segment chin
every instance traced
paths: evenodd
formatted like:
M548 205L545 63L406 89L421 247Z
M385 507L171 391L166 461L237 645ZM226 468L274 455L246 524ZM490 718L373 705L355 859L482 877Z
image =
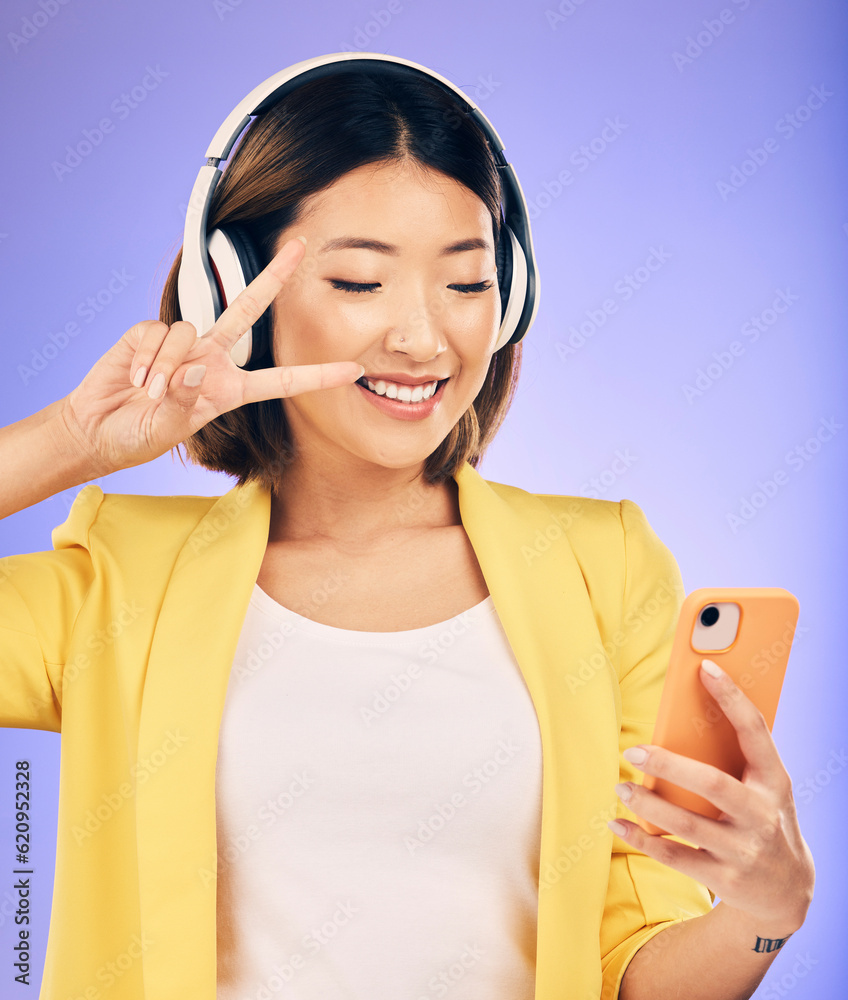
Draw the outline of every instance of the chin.
M360 458L374 465L387 469L417 469L425 463L432 452L438 448L441 441L436 442L423 448L411 448L400 446L396 448L387 447L370 449L361 449L356 452Z

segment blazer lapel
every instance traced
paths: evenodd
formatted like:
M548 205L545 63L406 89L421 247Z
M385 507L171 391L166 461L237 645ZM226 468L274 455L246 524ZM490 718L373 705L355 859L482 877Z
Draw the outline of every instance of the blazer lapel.
M536 998L550 1000L574 994L566 970L586 967L586 948L597 950L609 861L607 820L615 814L614 782L618 779L615 673L603 650L584 578L566 536L566 525L544 501L515 488L487 483L467 462L456 475L462 520L536 709L542 745L543 779ZM216 993L216 859L215 770L219 729L233 656L267 542L270 513L270 492L254 483L235 488L212 504L182 548L168 584L150 651L141 709L138 756L148 763L149 779L138 784L136 799L141 926L151 945L143 954L145 989L162 1000L187 996L214 1000Z
M534 703L540 728L543 764L536 1000L551 1000L592 995L591 989L600 989L600 965L596 982L577 983L576 970L587 969L586 953L596 954L608 878L611 833L605 823L615 815L614 783L618 780L617 681L603 646L584 579L565 530L585 515L585 501L573 497L571 512L559 497L551 500L566 516L558 518L543 500L512 487L488 483L467 464L457 474L462 521L484 574L496 609Z
M165 593L150 652L142 700L138 751L139 761L163 762L138 788L136 797L141 928L151 944L143 954L145 994L163 1000L216 1000L216 852L215 777L219 728L231 666L247 608L267 544L271 493L255 484L235 488L212 504L180 551ZM168 756L168 739L176 749Z

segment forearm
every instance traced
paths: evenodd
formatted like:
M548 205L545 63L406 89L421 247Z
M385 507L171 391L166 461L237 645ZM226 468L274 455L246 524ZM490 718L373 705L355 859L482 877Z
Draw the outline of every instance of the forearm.
M62 416L64 400L60 400L23 419L0 429L0 519L24 509L58 493L96 478L103 473L94 467L89 457L83 453L69 433Z
M759 939L775 942L789 935L790 929L763 926L744 913L719 902L709 913L674 924L657 934L640 949L630 962L623 978L619 996L621 1000L678 1000L681 996L691 1000L749 1000L780 950L755 951ZM759 944L765 949L775 944Z

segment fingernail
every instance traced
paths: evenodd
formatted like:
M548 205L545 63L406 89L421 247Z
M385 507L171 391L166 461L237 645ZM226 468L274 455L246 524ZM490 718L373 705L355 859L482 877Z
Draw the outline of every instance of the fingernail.
M305 236L300 235L296 238L299 240L306 246L307 244L307 240Z
M633 787L630 782L616 784L615 791L619 798L624 802L628 802L632 796L633 792Z
M623 753L622 756L631 763L635 765L640 765L647 759L647 751L641 747L635 746L626 749Z
M711 677L718 678L722 676L724 672L721 669L715 662L705 658L701 662L702 669Z
M361 365L360 366L360 374L357 378L362 378L365 374L365 367Z
M153 378L148 389L148 396L153 399L157 398L163 394L165 385L165 375L159 371Z
M136 387L140 387L143 385L147 372L147 366L141 366L137 371L131 383Z
M201 383L206 371L206 365L197 365L188 369L185 374L183 380L183 385L192 388L199 386Z
M614 833L619 836L625 836L627 833L627 827L622 823L617 820L608 821L608 826L612 831Z

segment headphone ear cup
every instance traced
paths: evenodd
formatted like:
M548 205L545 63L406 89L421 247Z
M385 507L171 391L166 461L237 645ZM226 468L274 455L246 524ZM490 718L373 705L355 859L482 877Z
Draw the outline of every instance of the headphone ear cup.
M243 227L229 222L212 231L207 238L208 257L219 288L223 310L247 287L262 270L262 266L249 235ZM247 367L250 360L263 353L263 345L268 345L268 309L260 318L247 330L231 349L231 356L238 367Z
M495 347L496 351L508 344L517 330L520 318L526 302L529 288L527 262L521 246L516 236L506 223L502 223L496 256L502 310L499 336Z

